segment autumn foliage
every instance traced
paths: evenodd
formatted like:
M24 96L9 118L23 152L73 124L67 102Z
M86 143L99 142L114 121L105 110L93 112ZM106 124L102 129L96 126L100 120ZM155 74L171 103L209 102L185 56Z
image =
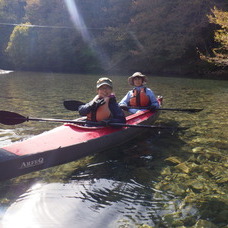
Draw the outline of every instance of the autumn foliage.
M140 71L147 73L188 75L193 74L204 74L222 69L227 71L228 35L228 11L228 4L219 0L191 0L187 1L179 0L95 0L16 0L12 1L0 0L0 54L1 68L10 68L24 70L86 73L109 72L118 72L123 73L127 72Z

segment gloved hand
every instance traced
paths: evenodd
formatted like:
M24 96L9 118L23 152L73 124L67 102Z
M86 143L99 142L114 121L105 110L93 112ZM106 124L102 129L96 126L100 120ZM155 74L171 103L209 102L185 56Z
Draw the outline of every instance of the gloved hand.
M156 111L157 107L153 105L148 109L153 112Z
M128 107L124 104L120 104L121 109L125 110L123 111L128 111Z
M106 103L104 99L103 98L101 99L96 100L92 103L91 108L94 110L103 105Z
M95 101L96 105L97 108L105 104L106 103L104 99L104 98L100 99L99 99Z

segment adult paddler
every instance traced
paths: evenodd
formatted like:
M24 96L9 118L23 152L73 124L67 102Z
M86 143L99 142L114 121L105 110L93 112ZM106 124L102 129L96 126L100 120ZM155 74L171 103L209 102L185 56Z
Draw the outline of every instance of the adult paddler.
M128 83L135 87L131 90L130 90L120 102L119 104L122 109L130 112L131 113L136 113L137 111L144 110L149 107L150 107L151 110L156 110L154 109L159 108L159 104L155 96L153 91L149 88L148 89L145 85L147 81L147 77L140 72L135 72L133 75L128 78ZM133 108L136 107L138 108Z

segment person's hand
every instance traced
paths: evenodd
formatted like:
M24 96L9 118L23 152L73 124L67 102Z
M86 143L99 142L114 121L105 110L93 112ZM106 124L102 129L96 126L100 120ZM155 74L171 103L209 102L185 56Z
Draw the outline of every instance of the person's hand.
M123 111L128 111L128 107L124 104L120 104L121 109L125 110Z
M155 105L151 105L153 106L150 106L149 110L153 112L156 111L157 107Z
M92 103L91 107L92 109L96 109L101 106L105 104L106 103L104 99L104 98L96 100Z
M97 108L105 104L106 103L104 99L104 98L100 99L99 99L95 101L96 107Z

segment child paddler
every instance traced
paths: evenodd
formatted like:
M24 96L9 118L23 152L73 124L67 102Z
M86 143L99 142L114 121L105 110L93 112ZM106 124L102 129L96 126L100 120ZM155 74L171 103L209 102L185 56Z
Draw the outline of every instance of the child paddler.
M135 72L133 75L128 78L128 81L130 85L134 86L133 90L130 90L120 102L119 104L122 109L130 112L131 113L136 113L137 111L141 111L149 108L152 111L159 107L159 104L155 96L153 91L149 88L148 89L145 85L147 81L147 77L140 72ZM133 108L136 107L138 108Z
M106 124L111 123L126 123L126 121L125 116L122 110L118 104L115 96L113 93L113 85L112 80L106 77L105 77L98 79L96 87L97 89L97 94L92 101L84 105L79 106L79 114L82 116L87 116L87 120L95 122L99 122L101 121Z

